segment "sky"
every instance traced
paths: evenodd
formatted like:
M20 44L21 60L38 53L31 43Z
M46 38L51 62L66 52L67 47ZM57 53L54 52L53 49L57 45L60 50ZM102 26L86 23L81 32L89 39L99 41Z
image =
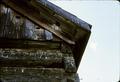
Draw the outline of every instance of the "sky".
M92 25L92 33L91 35L88 43L78 70L78 73L80 78L80 82L117 82L120 78L119 74L120 74L120 52L120 3L116 1L108 0L102 0L98 1L94 0L65 0L48 0L51 2L59 6L65 10L75 15L79 18L87 22Z

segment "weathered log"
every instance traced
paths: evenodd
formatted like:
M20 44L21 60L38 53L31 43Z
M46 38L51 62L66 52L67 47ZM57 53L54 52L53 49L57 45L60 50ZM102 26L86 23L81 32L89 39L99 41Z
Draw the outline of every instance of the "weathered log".
M79 79L77 74L75 73L66 73L63 69L57 68L31 68L19 67L21 68L15 67L2 67L0 70L0 81L3 82L79 82Z
M56 68L32 68L18 67L20 68L16 67L2 67L0 70L0 80L3 82L7 82L5 81L10 82L60 82L65 79L67 78L63 77L65 73L64 70L59 68L60 69Z
M48 50L46 49L50 50L48 49L57 49L55 50L60 49L61 43L60 41L44 41L46 40L42 41L31 40L27 39L29 40L21 39L11 39L1 38L0 41L0 48L27 48L25 49L30 48L28 49L33 48L44 49Z
M63 59L65 57L72 56L72 54L63 53L57 50L47 50L31 49L12 49L6 48L8 49L0 49L0 66L3 67L39 67L54 68L64 68Z
M69 53L70 54L66 53L62 53L61 51L57 50L46 50L32 49L12 49L7 48L3 49L0 49L0 57L14 59L26 59L37 60L41 60L39 59L47 57L48 59L51 58L56 58L69 57L67 56L71 57L72 56L72 52L71 54Z
M0 67L35 67L44 68L42 67L47 68L63 68L64 67L62 63L62 58L54 58L48 59L47 57L39 59L40 60L30 60L26 58L26 60L22 59L14 59L4 58L0 57Z

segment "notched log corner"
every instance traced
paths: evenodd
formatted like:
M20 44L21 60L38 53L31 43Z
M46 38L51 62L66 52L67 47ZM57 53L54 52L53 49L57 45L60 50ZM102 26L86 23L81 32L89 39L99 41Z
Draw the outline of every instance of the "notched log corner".
M76 72L77 71L74 58L72 57L64 57L63 61L64 63L64 68L66 72Z

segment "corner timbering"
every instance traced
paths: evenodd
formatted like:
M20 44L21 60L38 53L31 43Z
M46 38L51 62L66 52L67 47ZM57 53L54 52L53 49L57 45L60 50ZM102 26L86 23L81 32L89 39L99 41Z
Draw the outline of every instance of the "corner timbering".
M71 73L76 73L77 69L76 68L75 61L73 57L64 57L63 61L64 63L64 68L66 72Z

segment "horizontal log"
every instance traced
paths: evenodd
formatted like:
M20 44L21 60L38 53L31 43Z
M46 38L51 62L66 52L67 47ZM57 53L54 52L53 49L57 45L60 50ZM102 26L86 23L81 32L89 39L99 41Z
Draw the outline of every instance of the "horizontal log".
M47 59L47 57L43 58L42 58L39 60L29 60L19 59L15 59L1 58L0 56L0 67L38 67L42 68L40 67L44 68L42 67L47 68L63 68L62 61L62 59L61 58L57 58L53 59L55 58L51 59Z
M58 50L46 50L32 49L12 49L6 48L4 49L0 49L0 57L14 59L24 59L29 60L27 59L34 60L41 60L39 59L47 57L48 59L51 58L62 58L64 56L65 57L70 55L68 54L62 53Z
M33 68L17 67L1 67L0 72L0 82L79 82L79 79L77 74L75 73L67 73L63 70L65 69L57 68Z
M56 50L47 50L31 49L12 49L6 48L8 49L4 48L6 49L0 49L0 67L39 67L54 68L64 68L63 59L65 57L72 56L72 54L64 53L60 52L62 51Z
M54 75L59 74L61 74L65 72L64 69L58 68L31 68L27 67L29 68L21 67L1 67L0 71L1 75L3 74L4 75L8 75L17 74L21 74L28 73L29 74L35 76L33 75L37 75L40 76L38 75L43 74L46 75L44 74L48 75L53 73L53 75L56 74ZM23 70L25 71L22 71ZM31 74L31 73L32 73L33 74ZM52 76L52 75L51 74L51 76Z
M60 41L42 41L30 40L26 40L12 39L0 39L0 48L30 48L28 49L33 48L44 49L48 50L47 49L49 50L50 49L60 49L61 43Z
M57 68L32 68L18 67L1 67L0 70L0 81L3 82L49 82L47 81L52 82L62 82L60 81L64 79L64 77L65 71L63 69Z

